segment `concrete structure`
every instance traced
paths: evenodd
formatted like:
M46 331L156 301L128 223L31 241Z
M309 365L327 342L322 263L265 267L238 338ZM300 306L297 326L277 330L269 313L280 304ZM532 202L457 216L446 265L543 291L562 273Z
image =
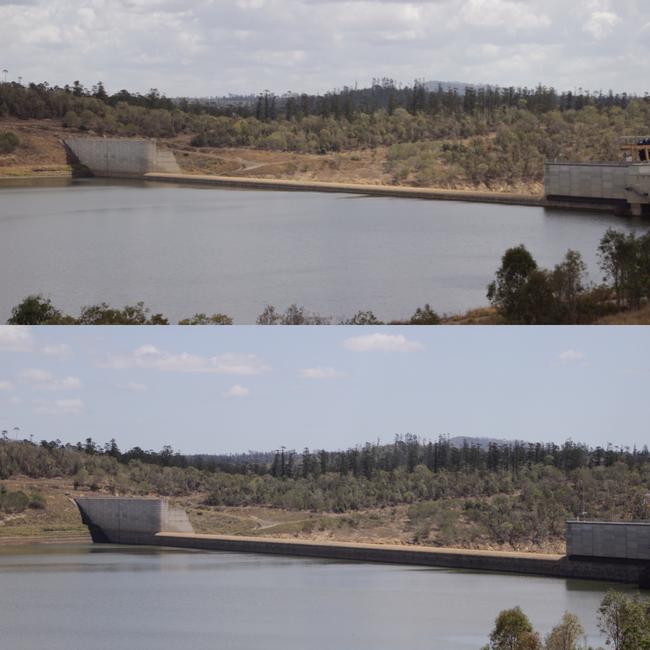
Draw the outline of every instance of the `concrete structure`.
M613 208L640 216L649 210L650 202L650 164L625 162L617 163L562 163L550 162L545 164L545 195L548 202L552 204L556 202L596 202L609 205Z
M155 140L87 137L89 138L68 138L64 141L67 148L72 157L89 169L94 176L121 177L141 176L150 172L159 172L176 173L181 171L171 151L159 149Z
M165 500L157 499L88 498L76 498L84 522L89 526L94 542L140 544L219 551L242 552L414 565L525 574L563 578L600 580L630 583L650 588L650 561L646 559L625 559L588 556L576 558L559 555L509 552L496 552L409 546L344 543L234 536L194 534L184 510L170 508ZM568 522L568 535L575 535L574 522Z
M569 521L567 525L567 553L568 557L582 558L631 561L644 561L650 563L650 522L622 522L618 523L591 521Z
M170 507L166 499L150 498L86 497L79 497L74 500L81 512L82 520L89 528L93 541L103 543L149 544L158 532L193 533L193 528L184 510Z

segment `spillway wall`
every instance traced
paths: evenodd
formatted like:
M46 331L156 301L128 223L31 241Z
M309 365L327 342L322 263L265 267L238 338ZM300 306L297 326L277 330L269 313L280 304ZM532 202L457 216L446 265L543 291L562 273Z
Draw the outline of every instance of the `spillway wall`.
M94 176L140 176L152 172L160 172L175 173L181 171L172 152L168 150L160 150L155 140L85 137L87 138L65 138L65 144L73 157L90 170Z
M151 543L154 535L159 532L192 533L193 529L184 510L171 507L165 499L151 498L87 497L78 497L75 501L81 513L83 522L88 526L94 541L114 543Z

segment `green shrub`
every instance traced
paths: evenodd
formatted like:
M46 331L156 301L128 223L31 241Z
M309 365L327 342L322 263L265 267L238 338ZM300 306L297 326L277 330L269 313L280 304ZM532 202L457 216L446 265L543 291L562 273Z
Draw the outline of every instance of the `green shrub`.
M0 494L0 509L8 513L19 513L24 511L28 507L30 500L28 496L24 492L20 491L12 492L7 491Z
M20 142L18 136L12 132L0 132L0 154L8 154L13 152L19 146Z
M39 493L32 493L31 498L27 506L31 509L40 510L44 510L46 507L46 500L44 496Z

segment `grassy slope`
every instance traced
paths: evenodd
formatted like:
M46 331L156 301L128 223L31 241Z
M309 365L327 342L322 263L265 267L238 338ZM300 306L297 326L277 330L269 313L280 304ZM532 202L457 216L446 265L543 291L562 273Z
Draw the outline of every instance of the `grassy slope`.
M197 148L190 145L192 135L182 134L172 138L158 140L162 145L172 149L183 172L191 174L201 174L341 183L416 186L415 178L406 178L398 183L386 169L387 147L320 155L242 148ZM93 135L89 133L62 128L60 122L53 120L18 120L14 118L0 118L0 131L11 131L17 134L22 142L14 153L0 156L0 177L17 176L69 175L72 171L66 160L66 154L60 139L70 134ZM498 191L517 191L524 194L539 195L543 192L540 183L533 183L523 187L499 187ZM474 186L454 183L453 190L477 190ZM441 183L440 189L450 189L447 183Z
M186 509L196 531L202 533L267 536L325 541L401 544L446 545L443 530L425 513L415 513L406 505L382 509L366 510L343 514L285 510L260 507L210 507L203 505L205 494L197 493L187 497L170 499L173 503ZM89 538L86 527L82 523L76 507L71 500L72 496L91 493L75 491L70 480L58 479L30 479L25 476L2 482L8 490L22 490L27 493L38 492L46 498L46 510L30 510L14 515L0 514L0 544L23 542ZM508 546L495 546L486 539L471 533L470 527L459 514L456 524L461 532L467 530L465 547L486 550L513 550ZM520 551L563 552L564 540L558 539L542 547L520 548Z

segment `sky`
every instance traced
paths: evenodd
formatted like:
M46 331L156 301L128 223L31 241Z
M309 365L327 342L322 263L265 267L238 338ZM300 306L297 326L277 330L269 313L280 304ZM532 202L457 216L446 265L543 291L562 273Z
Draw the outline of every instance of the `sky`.
M122 450L135 446L158 450L167 444L185 453L225 453L286 448L339 449L378 440L389 443L395 434L413 433L431 439L445 434L561 442L569 438L590 444L641 445L648 443L647 387L650 376L650 328L499 327L369 328L342 327L51 327L31 328L0 326L0 427L14 437L76 442L89 436L101 444L115 437Z
M368 86L373 77L388 77L407 84L416 78L507 85L533 85L539 82L569 91L577 87L643 93L647 88L647 54L650 37L650 3L646 0L430 0L424 2L333 0L0 0L0 69L8 69L8 79L66 84L78 79L89 86L101 79L111 93L121 88L145 92L154 86L170 96L207 96L231 93L303 91L320 92L349 85Z

